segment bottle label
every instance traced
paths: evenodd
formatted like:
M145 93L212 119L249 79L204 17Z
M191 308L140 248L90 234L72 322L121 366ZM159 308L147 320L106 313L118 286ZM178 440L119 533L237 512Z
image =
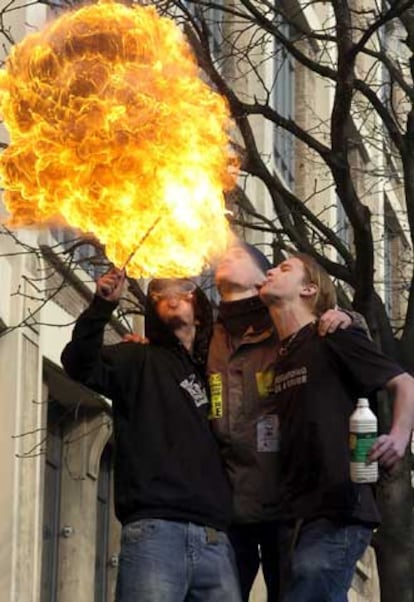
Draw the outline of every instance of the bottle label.
M371 448L376 441L378 435L374 432L369 433L350 433L349 445L351 453L351 462L364 462L365 464L369 452Z

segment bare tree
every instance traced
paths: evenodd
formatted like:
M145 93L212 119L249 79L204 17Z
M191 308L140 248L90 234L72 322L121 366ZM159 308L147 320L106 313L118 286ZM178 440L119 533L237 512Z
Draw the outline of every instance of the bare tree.
M343 305L351 299L353 307L366 317L371 331L386 353L398 359L410 372L414 372L414 285L412 256L414 226L414 0L369 1L341 0L303 2L258 0L154 0L160 12L181 22L199 63L214 88L227 98L235 124L234 141L243 162L239 188L228 197L236 227L263 233L276 259L281 252L294 248L312 255L337 279ZM410 476L411 460L408 456L400 474L382 479L377 490L385 522L375 540L380 569L382 601L414 602L414 541L412 492ZM11 0L0 9L0 41L6 53L13 41L7 18L12 12L30 4ZM391 417L388 399L379 403L380 427L386 431ZM259 181L267 209L259 209L252 191ZM383 300L384 290L398 301L398 311L391 312ZM300 102L284 103L287 92L300 94ZM394 290L383 267L384 263L392 267ZM50 262L53 255L41 249ZM390 241L401 241L392 247Z
M4 250L0 253L0 257L5 258L20 256L30 256L33 267L31 271L23 275L12 296L24 299L25 310L21 320L0 331L0 338L19 328L25 327L54 326L58 328L74 324L77 316L68 324L43 324L40 317L42 308L52 301L63 307L67 306L67 291L74 291L78 298L77 306L79 311L92 300L94 281L112 267L105 255L103 246L94 238L82 236L69 229L60 229L55 231L61 241L49 236L48 241L37 245L28 244L20 237L18 232L11 230L3 225L0 229L0 240L6 238L9 251L5 250L5 245L0 245ZM127 278L127 287L111 325L115 335L119 337L131 331L132 326L131 319L134 315L143 315L145 309L146 297L140 285L135 279Z
M200 65L215 88L227 98L236 125L235 140L241 154L244 179L231 199L235 212L234 220L239 226L264 232L272 244L275 257L282 251L292 248L311 254L336 278L344 300L350 297L354 308L365 316L373 335L386 353L398 359L409 372L414 372L414 289L412 253L414 235L414 0L357 3L350 0L332 0L326 3L269 2L265 0L196 1L160 0L156 3L160 11L181 21ZM411 461L408 457L401 472L397 477L384 477L379 484L378 492L384 523L375 539L381 582L382 600L408 602L414 600L413 569L413 511L410 475ZM267 211L258 210L248 184L251 179L260 181L271 206ZM387 430L390 418L389 401L383 399L379 406L380 427ZM342 222L350 231L348 241L330 215L334 204L344 215ZM294 107L285 107L281 98L291 85L301 97ZM398 298L398 312L390 312L383 300L384 286L387 294ZM312 95L312 82L330 98L325 107L315 106L325 98ZM270 149L263 144L261 132L269 132L276 146ZM394 291L387 275L384 264L392 267ZM388 206L388 195L398 198L397 208ZM393 251L389 243L390 238L401 242ZM378 277L378 265L383 266L383 273ZM296 71L296 82L289 77ZM375 200L381 199L379 212Z

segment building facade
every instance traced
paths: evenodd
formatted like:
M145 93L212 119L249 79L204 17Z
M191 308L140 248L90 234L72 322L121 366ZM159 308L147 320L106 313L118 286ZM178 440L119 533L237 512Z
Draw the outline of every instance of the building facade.
M0 562L0 597L5 602L107 602L113 601L118 558L120 527L114 516L112 501L112 431L110 402L67 379L60 366L60 354L69 337L75 319L90 300L93 288L91 277L83 269L69 275L59 256L63 249L50 231L23 230L18 232L18 239L4 232L0 238L0 281L3 287L0 302L0 389L3 402L0 406L2 480L0 503L3 549ZM255 74L241 61L226 66L239 93L252 95L261 93L258 81L270 81L274 104L286 118L295 116L304 129L319 128L321 137L327 135L323 128L332 104L331 92L321 88L317 78L291 60L282 60L282 50L275 48L273 40L264 39L262 51L275 59L264 63L259 57ZM405 212L398 182L372 187L366 166L383 162L383 154L359 141L355 149L354 168L361 173L360 186L365 188L368 202L377 217L377 271L381 291L396 321L401 318L401 297L395 284L400 278L397 258L405 248L412 252L405 236ZM263 128L263 121L252 121L262 154L266 155L272 170L300 197L307 198L318 174L320 192L312 202L324 208L324 220L334 227L347 245L352 245L349 226L323 168L305 147L279 128ZM45 4L38 3L2 13L4 26L16 42L29 32L42 26L51 13ZM379 591L374 552L370 548L358 566L349 598L351 602L379 602ZM271 202L260 180L250 177L243 183L250 199L254 199L255 209L273 219ZM310 3L301 13L301 20L310 28L320 29L329 16L326 6L316 10ZM244 233L271 256L271 239L264 232ZM126 328L114 320L108 333L108 341L119 341ZM263 582L259 575L251 602L265 601ZM214 39L216 53L223 41L219 27ZM2 45L3 59L11 44L7 43ZM1 140L7 143L7 133L2 129ZM290 26L286 25L285 36L291 35Z

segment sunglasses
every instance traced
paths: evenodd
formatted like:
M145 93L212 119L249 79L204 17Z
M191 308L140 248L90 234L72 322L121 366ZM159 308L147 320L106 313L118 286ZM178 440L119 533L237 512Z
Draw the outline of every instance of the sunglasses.
M158 282L152 286L149 295L150 298L155 304L165 299L177 299L190 300L197 286L191 281L178 282L180 283L175 282L166 284Z

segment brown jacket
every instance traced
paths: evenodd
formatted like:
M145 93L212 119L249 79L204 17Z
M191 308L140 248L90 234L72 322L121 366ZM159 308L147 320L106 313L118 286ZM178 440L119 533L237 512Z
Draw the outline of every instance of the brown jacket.
M278 424L276 415L272 411L272 405L269 401L274 379L274 367L276 356L277 334L271 326L270 317L267 325L256 331L250 326L242 337L231 336L220 321L215 323L209 350L207 369L209 378L211 401L211 425L220 445L222 455L233 490L234 524L263 522L276 519L275 505L277 500L278 468ZM360 314L349 312L355 326L361 327L367 331L366 322Z
M277 420L275 415L268 414L266 408L266 400L273 384L275 355L276 335L271 327L256 333L250 327L237 343L229 334L221 323L217 322L214 327L208 360L208 372L212 405L211 410L211 425L220 445L223 457L233 490L234 523L250 523L266 521L274 519L274 507L277 489Z

